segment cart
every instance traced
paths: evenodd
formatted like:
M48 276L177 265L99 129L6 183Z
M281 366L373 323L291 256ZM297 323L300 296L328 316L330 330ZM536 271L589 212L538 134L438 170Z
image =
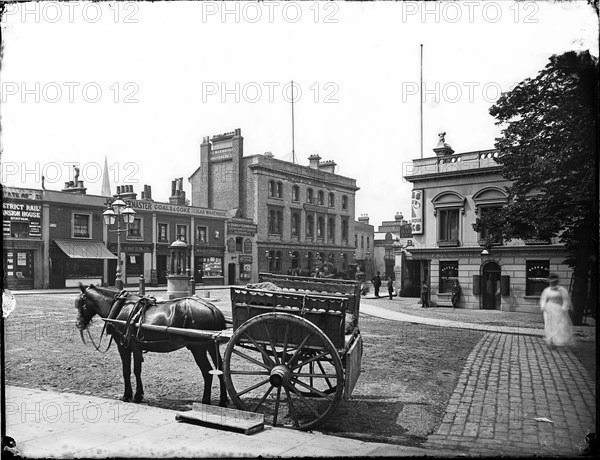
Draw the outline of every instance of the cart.
M331 416L342 400L349 400L360 373L362 350L362 338L358 327L360 296L360 284L355 281L291 276L260 273L260 288L246 287L231 287L232 327L222 331L205 331L139 324L135 326L182 337L189 341L211 339L218 343L227 343L223 356L223 372L228 395L239 410L263 413L268 424L306 430L316 428Z

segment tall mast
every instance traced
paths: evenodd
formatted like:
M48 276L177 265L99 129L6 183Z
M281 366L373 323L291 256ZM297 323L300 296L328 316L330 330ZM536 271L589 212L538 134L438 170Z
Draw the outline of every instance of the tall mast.
M420 158L423 159L423 88L422 90L423 84L423 43L420 46L420 99L419 103L420 107Z
M292 128L292 162L295 163L295 137L294 139L295 134L294 129L295 129L294 124L294 93L293 80L291 81L292 97L291 106Z

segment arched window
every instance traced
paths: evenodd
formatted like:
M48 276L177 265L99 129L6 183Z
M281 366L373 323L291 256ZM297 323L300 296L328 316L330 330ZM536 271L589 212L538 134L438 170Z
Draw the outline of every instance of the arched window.
M334 194L333 193L329 193L328 198L328 205L331 209L332 208L335 206Z
M283 196L283 183L281 182L277 182L276 187L277 196L278 198L282 198Z
M312 188L308 188L307 191L307 203L308 203L312 204L313 202L314 197L314 193Z
M328 240L332 241L333 243L335 236L335 223L334 218L330 218L328 219L327 236Z
M314 220L312 215L308 215L306 218L306 236L310 238L312 238L314 234Z
M345 194L343 197L342 195L342 209L344 210L348 210L348 198Z
M299 186L295 185L292 188L292 201L297 202L299 202L300 198L300 190Z
M321 215L317 220L317 237L320 238L324 238L324 219Z
M341 223L341 236L342 242L347 244L348 242L349 229L348 228L348 221L347 219L343 219Z
M324 192L321 190L319 190L318 195L318 204L322 206L324 205Z
M300 232L300 217L299 213L295 212L292 213L291 224L291 232L292 236L298 236Z

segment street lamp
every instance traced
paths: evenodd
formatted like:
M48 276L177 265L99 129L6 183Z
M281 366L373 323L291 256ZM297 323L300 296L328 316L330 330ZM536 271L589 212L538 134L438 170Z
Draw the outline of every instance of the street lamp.
M119 290L123 290L123 282L121 278L121 251L120 238L121 232L128 230L129 225L133 223L136 215L135 211L119 198L110 203L108 209L103 214L105 224L108 228L108 232L117 232L117 265L115 281L115 287ZM116 229L111 229L109 228L116 223L117 227ZM125 228L121 228L121 222L125 223Z

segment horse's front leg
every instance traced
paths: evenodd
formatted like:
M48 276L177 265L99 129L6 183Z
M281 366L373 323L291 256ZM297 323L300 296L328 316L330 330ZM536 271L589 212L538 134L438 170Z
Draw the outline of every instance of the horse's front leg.
M220 386L220 399L219 406L224 407L228 407L228 400L226 387L223 374L223 368L222 359L217 347L213 347L209 346L208 349L209 354L210 354L216 369L222 372L218 375Z
M126 348L120 344L117 344L118 350L121 358L122 364L122 369L125 389L121 400L125 402L129 402L132 398L132 388L130 380L131 372L131 349Z
M141 378L143 357L141 350L134 349L133 353L134 363L134 373L136 380L136 391L133 400L136 404L143 400L144 394L142 382Z

